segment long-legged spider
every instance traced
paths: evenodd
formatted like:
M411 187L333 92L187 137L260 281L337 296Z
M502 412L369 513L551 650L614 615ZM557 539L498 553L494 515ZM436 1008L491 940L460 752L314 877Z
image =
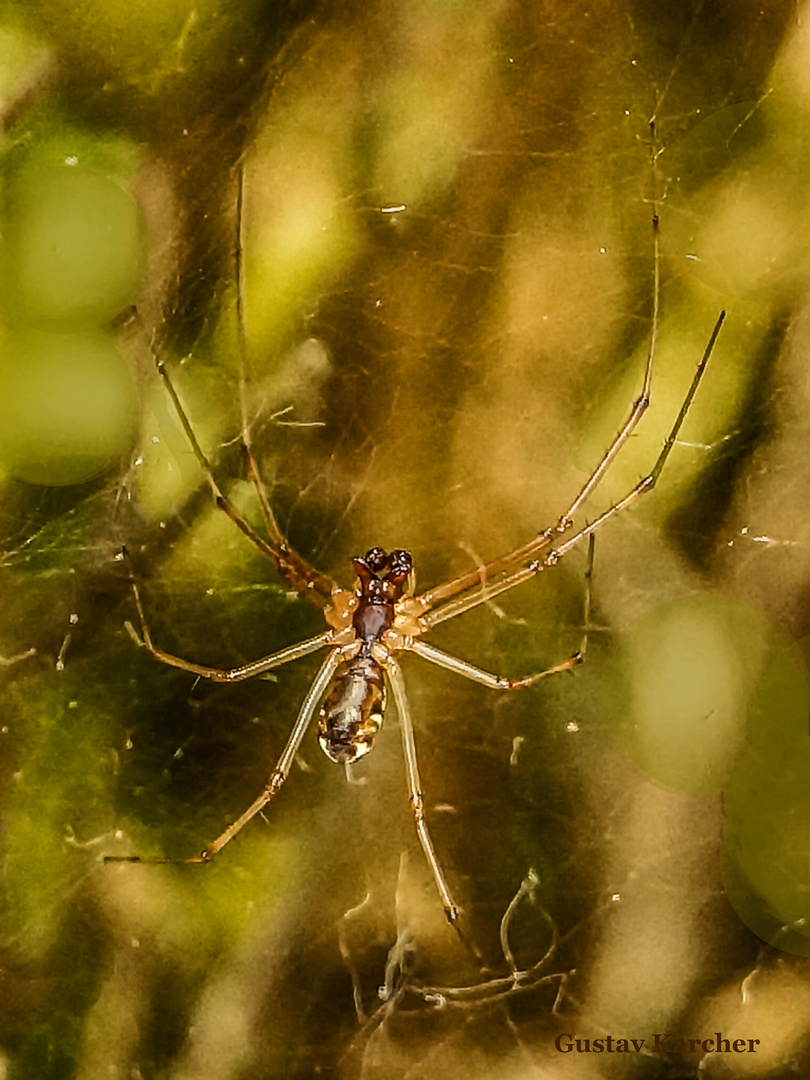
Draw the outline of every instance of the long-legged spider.
M358 578L353 588L347 589L311 566L288 545L271 508L245 426L243 444L247 472L257 495L268 538L259 535L221 490L162 360L155 361L190 445L219 507L254 545L274 562L283 579L322 610L328 627L318 635L238 667L222 669L192 662L162 650L153 642L135 577L131 583L145 647L160 662L216 682L236 682L257 676L322 649L329 651L304 699L288 740L264 787L248 808L198 855L178 860L145 859L138 856L107 856L105 861L208 863L277 795L289 774L293 760L317 712L319 744L333 762L350 764L369 752L384 715L386 682L392 691L400 722L410 804L418 837L449 921L455 925L460 913L434 849L426 821L413 724L398 656L408 650L436 665L492 689L512 691L528 687L548 675L573 668L582 661L582 648L559 664L517 679L491 673L426 643L423 638L436 626L528 581L588 537L592 549L594 533L654 487L671 452L705 370L725 316L720 313L681 407L652 469L630 491L592 521L574 529L574 519L636 427L649 404L658 319L658 256L657 219L654 215L655 274L651 337L642 386L627 418L567 509L549 526L523 544L488 563L414 596L407 588L413 566L409 551L372 548L352 561ZM241 301L237 299L240 331L244 348Z

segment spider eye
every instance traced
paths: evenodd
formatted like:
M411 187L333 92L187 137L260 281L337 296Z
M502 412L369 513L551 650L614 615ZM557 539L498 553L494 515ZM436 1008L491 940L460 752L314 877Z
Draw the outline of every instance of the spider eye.
M381 547L376 547L368 550L364 557L364 561L368 567L372 572L377 573L385 569L389 561L389 557Z
M413 560L411 555L408 551L401 549L397 549L390 554L390 572L394 575L403 577L410 573L413 568Z

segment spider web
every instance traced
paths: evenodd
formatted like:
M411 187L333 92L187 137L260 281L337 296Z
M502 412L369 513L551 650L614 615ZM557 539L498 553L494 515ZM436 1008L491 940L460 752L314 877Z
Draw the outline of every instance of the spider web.
M407 5L384 2L334 14L292 10L265 54L223 60L207 107L178 92L156 113L146 209L156 254L132 320L119 333L143 386L143 426L131 463L82 489L43 490L7 483L3 503L4 758L8 824L5 952L26 1016L7 1010L9 1065L42 1076L121 1074L184 1077L527 1075L564 1066L555 1035L647 1037L654 1031L739 1032L801 1060L801 1041L764 1010L782 994L808 994L801 969L781 966L730 911L717 866L723 820L719 801L644 778L610 737L618 643L639 618L686 594L719 591L756 603L798 637L806 633L806 556L802 277L773 285L761 265L723 285L689 271L694 239L722 220L736 239L731 195L708 209L689 196L701 183L729 193L776 151L716 164L710 117L764 115L772 128L802 106L796 5L651 5ZM486 970L470 959L447 926L412 831L395 715L349 785L308 739L279 801L208 868L99 867L100 851L186 857L212 839L257 795L285 740L318 661L303 661L240 687L193 686L187 675L152 663L133 641L138 629L119 547L131 549L155 641L199 663L237 665L319 632L320 620L213 506L154 369L148 341L166 362L227 494L259 522L237 447L244 419L280 524L301 554L348 586L350 557L374 545L410 549L425 588L509 550L557 519L607 446L637 392L652 331L654 208L661 215L661 310L653 408L587 508L591 520L651 468L722 306L730 310L719 353L654 496L598 533L588 664L521 695L499 696L404 656L431 833ZM430 641L489 670L519 676L570 656L582 633L585 559L572 552L554 572L437 629ZM244 166L242 245L247 378L242 371L233 255L240 155ZM791 263L797 240L773 227L760 205L744 216L744 229L769 235L770 264ZM640 1075L693 1075L701 1057L645 1054L633 1062ZM179 68L137 74L136 100L183 83ZM664 665L653 649L641 666Z

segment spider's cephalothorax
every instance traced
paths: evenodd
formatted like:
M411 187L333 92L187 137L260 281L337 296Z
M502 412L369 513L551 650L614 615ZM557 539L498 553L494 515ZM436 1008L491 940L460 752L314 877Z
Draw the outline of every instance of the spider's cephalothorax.
M352 624L358 638L362 643L361 654L370 655L372 645L381 640L383 635L393 624L396 604L403 596L407 580L413 569L413 561L409 552L397 549L388 554L382 548L372 548L362 557L354 558L353 563L358 575L358 587L356 591L358 603L353 615Z
M352 763L369 752L382 722L385 703L384 673L372 649L394 622L396 605L403 595L407 580L412 570L412 556L407 552L399 549L387 554L382 548L371 548L364 556L355 558L353 563L358 575L355 606L352 617L352 627L356 636L353 655L338 666L329 692L320 711L318 730L319 743L329 758L338 763Z

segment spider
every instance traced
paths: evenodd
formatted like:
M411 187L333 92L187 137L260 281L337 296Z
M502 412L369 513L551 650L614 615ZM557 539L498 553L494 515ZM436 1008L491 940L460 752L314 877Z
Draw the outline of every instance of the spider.
M156 660L214 682L231 683L253 678L322 649L328 652L301 705L289 737L262 791L243 813L197 855L177 860L147 859L137 855L104 857L107 862L168 862L186 864L207 864L278 794L286 780L299 747L317 715L318 742L329 758L336 763L351 764L369 752L383 720L387 688L391 690L399 716L410 805L417 834L449 923L456 925L460 912L433 846L426 819L418 766L414 728L398 656L405 651L493 690L516 691L552 674L574 668L583 660L585 637L577 653L550 668L516 679L489 672L425 642L430 629L526 582L557 562L588 537L590 568L595 532L655 487L697 391L725 317L721 311L670 432L649 474L594 520L575 527L574 520L637 425L649 405L656 340L658 280L656 238L656 267L652 330L642 387L625 421L570 505L552 524L515 549L481 566L416 595L408 588L414 564L410 552L374 547L352 560L357 579L353 588L346 588L313 567L289 546L274 516L245 427L243 450L247 474L257 495L267 537L260 535L222 492L209 461L199 443L163 361L154 359L187 439L218 506L263 554L271 559L290 586L321 608L328 628L317 635L246 664L226 669L199 664L167 652L153 642L135 576L130 569L131 587L140 623L142 643Z

